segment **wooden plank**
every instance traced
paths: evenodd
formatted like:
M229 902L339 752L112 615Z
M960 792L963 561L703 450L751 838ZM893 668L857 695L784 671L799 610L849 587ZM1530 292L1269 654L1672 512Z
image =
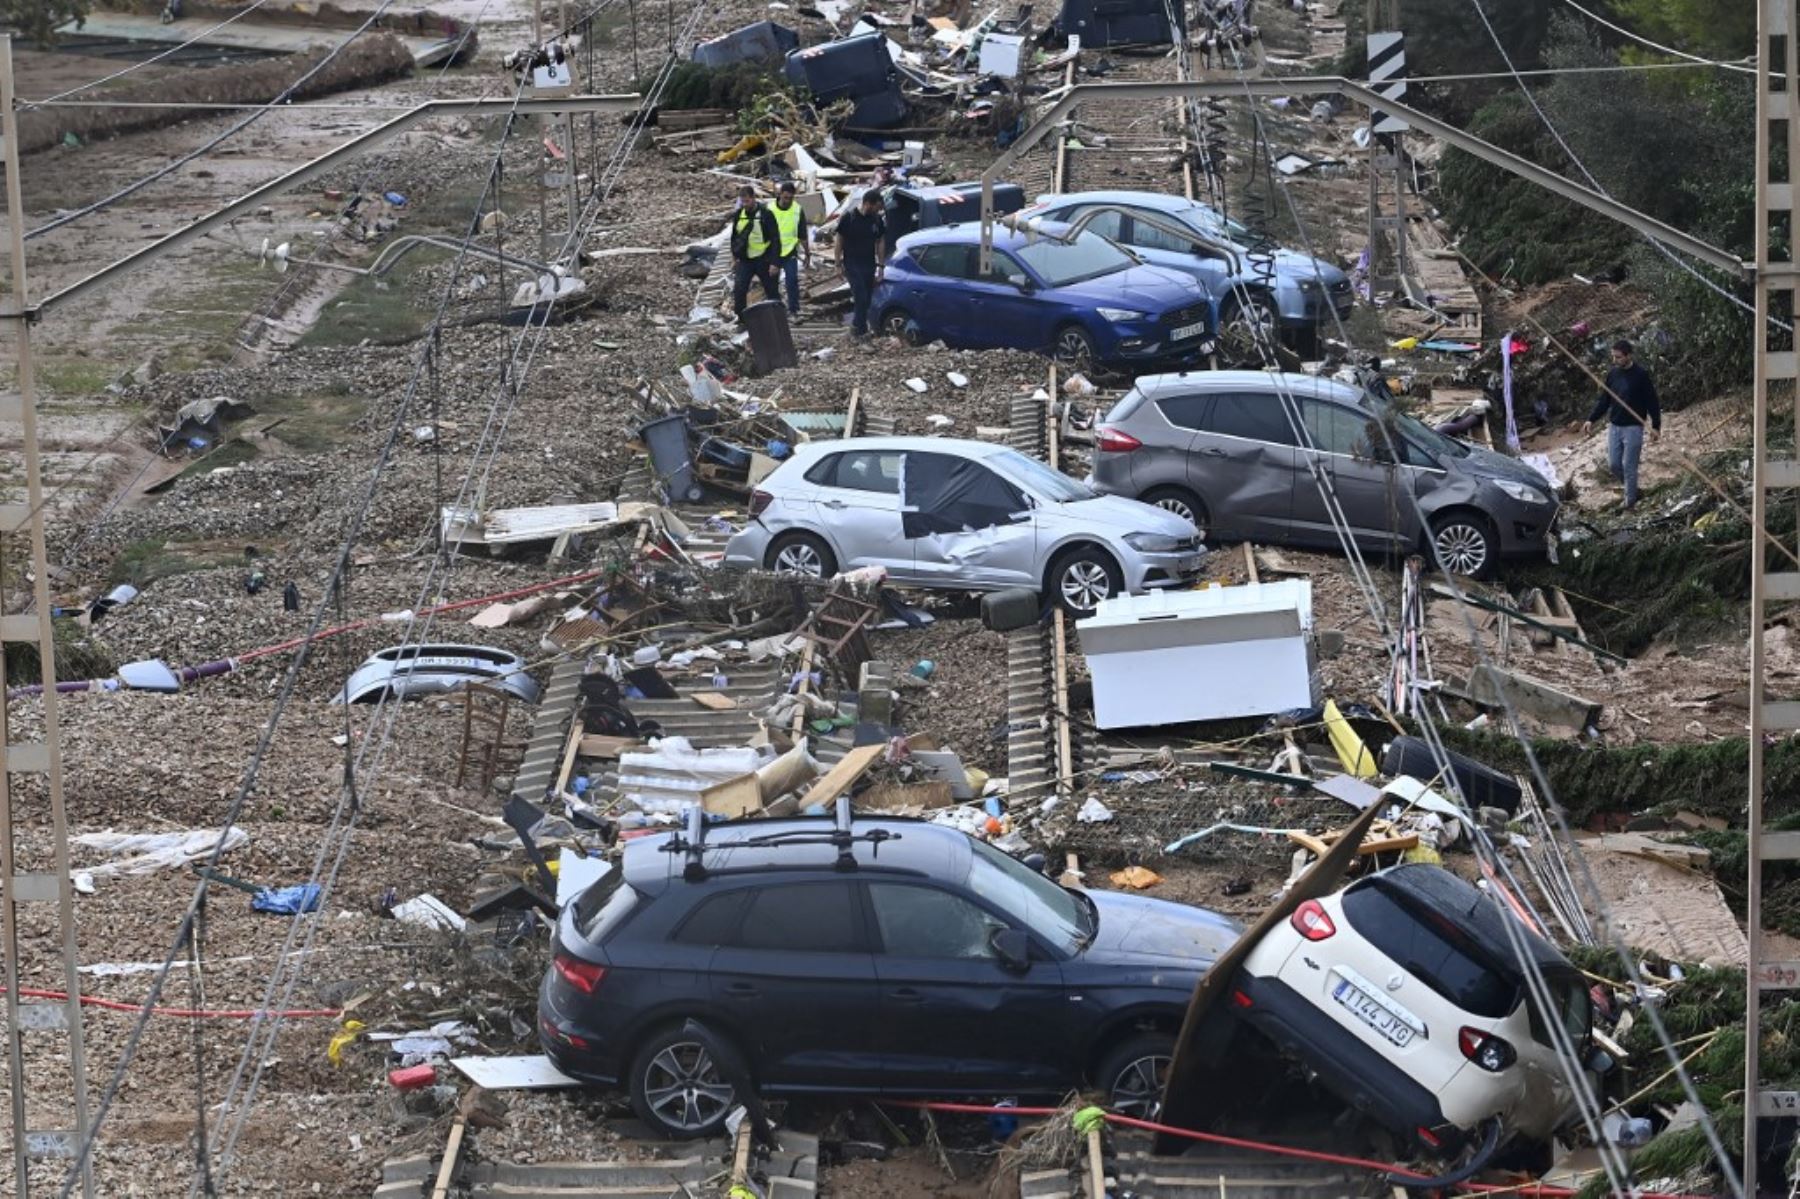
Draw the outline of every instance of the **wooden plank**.
M754 814L762 809L763 801L759 779L752 773L707 787L699 793L701 807L707 812L734 819Z
M454 1122L447 1141L444 1154L431 1195L431 1199L447 1199L457 1163L466 1128L466 1120L459 1116Z
M890 811L912 809L935 810L949 807L953 802L951 783L940 781L908 784L886 783L870 786L858 799L858 807L872 811Z
M853 387L846 410L845 437L856 437L856 429L860 397L860 387Z
M1416 848L1420 841L1417 832L1364 840L1357 849L1358 856L1390 852L1398 852ZM1329 834L1323 838L1298 830L1288 830L1289 839L1321 858L1339 837Z
M800 680L795 689L795 695L804 696L811 691L810 676L814 665L816 644L810 636L806 638L802 653L799 669ZM793 740L797 742L803 735L808 711L803 703L798 708L793 719L790 733Z
M1053 623L1053 702L1057 710L1053 713L1057 729L1057 793L1069 795L1073 786L1072 744L1070 723L1067 715L1068 701L1068 677L1066 647L1066 618L1060 606L1055 611Z
M1243 545L1244 554L1249 582L1260 584L1260 576L1255 554L1254 546L1247 540Z
M886 749L886 743L853 748L805 793L797 807L802 811L814 805L828 805L851 786L878 761Z
M565 748L553 793L561 794L567 787L572 770L584 733L581 719L577 715L572 720Z
M605 759L616 759L624 752L644 748L643 743L636 738L598 734L586 734L580 738L578 753L581 757Z
M735 711L739 706L735 699L717 692L697 692L690 695L691 699L702 707L714 711Z
M1088 1170L1087 1182L1090 1199L1107 1199L1105 1180L1102 1134L1101 1129L1097 1127L1089 1130L1086 1139L1086 1151Z

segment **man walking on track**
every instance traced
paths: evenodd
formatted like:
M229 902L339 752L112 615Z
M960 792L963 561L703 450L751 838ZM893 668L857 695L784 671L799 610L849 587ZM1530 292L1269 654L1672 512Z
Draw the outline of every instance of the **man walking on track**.
M1629 511L1635 508L1639 496L1638 471L1646 427L1653 443L1660 434L1661 416L1656 390L1648 372L1634 361L1633 347L1629 341L1619 339L1612 348L1613 367L1605 379L1604 388L1582 430L1585 435L1603 414L1608 416L1608 444L1610 473L1624 485L1624 510Z
M775 273L779 242L779 228L774 215L757 201L754 187L746 185L739 189L739 203L730 227L730 246L734 271L732 296L734 315L741 316L746 305L752 279L760 281L766 299L780 299Z

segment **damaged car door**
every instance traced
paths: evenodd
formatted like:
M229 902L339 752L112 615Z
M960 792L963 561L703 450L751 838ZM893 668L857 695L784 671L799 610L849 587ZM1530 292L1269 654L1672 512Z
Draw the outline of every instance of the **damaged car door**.
M1304 470L1292 424L1278 395L1229 392L1215 395L1209 408L1200 419L1189 447L1188 467L1190 479L1211 517L1213 528L1219 535L1233 539L1283 541L1290 535L1295 480Z
M906 455L904 492L901 498L901 521L905 540L912 548L913 570L925 585L989 587L1038 586L1037 533L1033 505L1021 490L980 462L955 455L912 451Z
M1304 427L1351 532L1362 549L1380 551L1402 550L1419 544L1420 527L1411 491L1414 476L1394 462L1371 413L1310 396L1298 396ZM1303 467L1303 473L1296 477L1293 504L1293 539L1305 544L1339 548L1335 526L1318 483Z
M1006 935L1016 944L1030 942L1003 918L959 894L920 882L869 882L867 888L879 949L874 962L880 990L879 1021L884 1090L920 1093L1021 1093L1062 1091L1079 1076L1064 1022L1067 1003L1060 967L1046 953L1027 951L1027 960L1005 962L995 940Z
M901 535L901 483L904 454L891 450L859 450L830 455L806 474L805 479L818 487L814 500L820 526L834 546L840 568L846 570L872 565L884 566L892 576L905 577L913 568L911 546Z
M874 967L859 897L850 881L788 883L728 891L706 901L741 909L741 919L712 955L710 975L712 1002L741 1044L752 1046L753 1068L763 1086L801 1090L832 1091L866 1087L876 1068L874 1045L878 999Z

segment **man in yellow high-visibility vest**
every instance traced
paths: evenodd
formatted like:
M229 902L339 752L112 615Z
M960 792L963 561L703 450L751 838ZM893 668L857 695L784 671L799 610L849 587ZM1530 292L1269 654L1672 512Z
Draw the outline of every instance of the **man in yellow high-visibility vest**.
M799 272L803 261L806 269L811 270L810 237L805 214L797 203L795 185L790 181L781 184L776 203L770 211L775 220L779 233L779 252L778 269L785 284L789 313L797 318L800 312Z
M732 297L734 314L741 315L747 303L749 289L752 279L760 281L766 299L779 301L779 291L774 271L779 250L779 228L773 215L757 201L755 189L747 184L739 189L739 205L733 215L730 227L730 248L733 260L734 276Z

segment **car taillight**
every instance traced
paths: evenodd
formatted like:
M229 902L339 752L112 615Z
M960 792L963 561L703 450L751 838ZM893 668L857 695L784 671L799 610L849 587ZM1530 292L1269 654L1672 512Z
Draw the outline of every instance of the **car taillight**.
M1301 904L1290 917L1290 925L1307 940L1317 942L1335 935L1335 925L1320 904L1314 900L1308 900Z
M592 994L604 979L606 971L604 967L559 951L553 959L553 967L565 981L584 993Z
M773 499L773 494L760 490L754 490L751 495L748 510L751 517L760 516L768 507Z
M1513 1046L1505 1040L1476 1028L1465 1027L1459 1030L1458 1045L1465 1058L1488 1072L1499 1072L1511 1066L1516 1060L1516 1052Z
M1096 451L1105 453L1130 452L1142 447L1142 442L1129 434L1111 426L1103 425L1096 430Z

